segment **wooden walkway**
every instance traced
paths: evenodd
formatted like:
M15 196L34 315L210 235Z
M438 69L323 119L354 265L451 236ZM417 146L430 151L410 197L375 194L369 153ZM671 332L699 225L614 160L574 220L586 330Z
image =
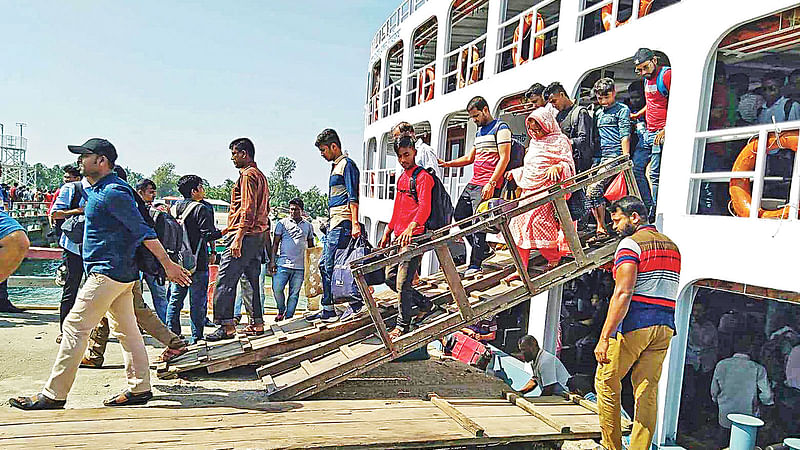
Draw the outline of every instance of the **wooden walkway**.
M313 401L260 404L250 409L214 407L196 408L176 408L160 407L77 409L54 411L23 412L10 409L0 411L0 448L169 448L184 447L207 448L396 448L444 447L475 445L500 445L513 442L554 443L563 440L598 438L600 433L597 415L578 401L555 397L520 399L511 394L505 399L443 399L436 397L429 400L359 400Z

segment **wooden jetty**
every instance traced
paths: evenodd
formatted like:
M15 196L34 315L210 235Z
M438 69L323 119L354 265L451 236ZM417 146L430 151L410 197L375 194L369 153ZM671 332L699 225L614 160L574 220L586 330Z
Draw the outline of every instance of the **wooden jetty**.
M0 448L46 448L59 447L82 448L266 448L270 449L319 448L441 448L483 445L499 446L515 443L537 443L539 448L558 448L560 441L600 438L599 419L590 402L560 397L521 398L512 394L502 399L445 399L432 394L428 400L326 400L259 404L247 409L224 407L187 408L153 407L109 408L22 412L10 409L0 410Z

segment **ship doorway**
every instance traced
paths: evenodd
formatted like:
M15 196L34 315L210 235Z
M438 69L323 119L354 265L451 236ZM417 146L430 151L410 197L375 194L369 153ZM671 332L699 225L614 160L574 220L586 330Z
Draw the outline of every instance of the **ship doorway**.
M447 161L464 156L469 148L473 145L476 128L474 124L469 119L467 111L460 111L450 114L445 120L445 131L443 139L441 154L443 159ZM443 176L442 181L454 202L457 202L458 197L469 179L472 175L472 166L453 168L442 168Z
M729 423L725 418L729 412L737 412L761 417L767 424L758 431L758 443L761 447L781 441L788 436L800 436L800 294L716 280L701 280L694 284L695 293L689 317L677 431L677 443L687 448L720 448L727 445L730 434Z

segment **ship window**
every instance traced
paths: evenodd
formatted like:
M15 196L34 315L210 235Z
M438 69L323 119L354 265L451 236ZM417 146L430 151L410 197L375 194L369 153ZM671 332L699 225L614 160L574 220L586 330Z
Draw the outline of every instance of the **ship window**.
M378 120L379 116L380 81L381 67L381 61L379 60L374 63L368 77L367 110L367 126Z
M710 62L704 82L706 95L702 104L699 131L696 136L696 146L688 209L693 214L741 217L798 219L797 207L800 200L800 171L796 157L800 124L800 8L796 7L741 25L723 37Z
M489 4L488 0L455 0L452 5L450 13L449 42L449 50L444 59L444 80L443 93L448 93L479 81L483 78L486 52L486 38Z
M436 66L435 61L437 42L437 35L438 29L437 20L434 16L414 31L412 39L412 50L410 55L411 61L410 73L407 79L407 107L411 107L433 99L435 92L435 78Z
M578 17L579 41L624 25L631 20L636 20L654 12L676 3L681 0L580 0L582 7Z
M683 374L678 421L677 444L687 448L719 448L727 445L729 433L715 433L708 430L719 428L719 419L734 411L726 410L736 398L738 389L757 400L748 410L736 410L736 412L757 416L760 405L774 403L774 413L767 420L770 430L758 435L758 445L765 447L770 443L798 433L800 390L789 386L797 386L798 381L795 374L788 378L789 369L800 364L800 337L795 330L800 329L800 294L716 280L700 280L695 285L695 295L689 321L686 354L683 364ZM721 366L732 367L734 354L743 354L758 365L750 369L766 377L765 383L756 385L755 376L750 384L733 384L731 377L721 375L731 371L717 370ZM723 390L717 397L728 401L717 403L712 398L712 392Z
M362 194L366 197L373 198L377 198L378 192L378 187L376 183L377 179L376 174L377 170L375 169L376 161L378 156L377 151L377 140L374 138L370 138L366 146L365 155L365 168L362 185L363 189Z
M401 100L401 92L403 61L403 42L401 41L396 44L388 51L387 58L383 93L382 98L382 117L386 117L392 114L399 112Z
M497 72L502 72L534 59L550 53L556 50L560 7L560 0L550 0L538 1L526 0L506 0L504 7L503 21L500 25L500 39L498 43L497 62Z

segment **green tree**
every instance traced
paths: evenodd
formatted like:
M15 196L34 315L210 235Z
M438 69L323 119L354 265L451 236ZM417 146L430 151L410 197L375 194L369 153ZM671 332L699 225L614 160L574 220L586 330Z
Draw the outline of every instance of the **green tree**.
M226 179L221 185L212 186L204 179L204 185L206 192L206 197L210 199L222 200L228 202L230 201L231 196L231 192L235 184L234 180Z
M178 195L177 184L179 177L175 172L175 165L170 162L166 162L157 168L151 176L150 179L156 184L157 190L157 197L174 196Z
M135 171L128 167L124 167L127 174L127 181L130 186L135 187L137 183L141 180L145 178L143 174Z
M327 195L321 193L319 188L313 185L310 189L302 193L301 197L303 200L306 212L314 218L322 217L326 217L328 213L328 199Z
M49 168L41 163L36 163L34 166L34 170L36 174L36 187L48 191L56 189L63 183L63 171L61 166L55 165Z

